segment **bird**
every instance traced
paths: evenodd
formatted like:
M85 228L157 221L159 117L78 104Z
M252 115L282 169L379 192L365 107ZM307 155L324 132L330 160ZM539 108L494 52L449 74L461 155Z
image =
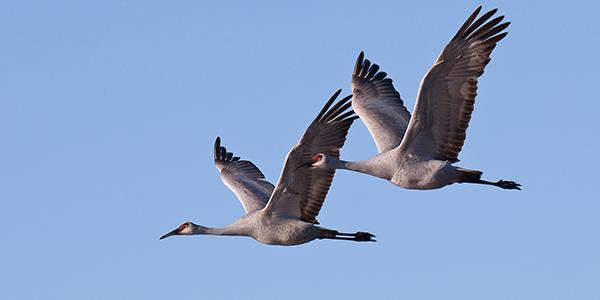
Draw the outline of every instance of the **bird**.
M360 52L353 71L351 84L353 97L352 106L356 113L365 124L375 142L379 153L373 157L362 161L350 162L321 153L314 156L312 167L345 169L364 173L387 180L393 184L402 188L423 190L436 189L455 183L467 183L491 185L505 189L513 189L520 190L521 185L514 181L501 180L494 182L481 179L482 171L462 168L452 165L459 161L458 155L464 143L467 128L472 113L477 92L477 78L483 74L485 66L489 63L491 54L497 43L508 34L502 31L509 26L510 22L502 23L504 15L490 19L498 10L493 9L477 18L482 8L480 5L467 19L454 36L441 52L434 64L422 79L412 117L392 82L377 64L372 64L368 59L364 59L364 52Z
M232 224L222 228L211 228L186 222L160 238L161 240L174 235L206 235L249 236L264 244L287 246L303 244L316 239L328 239L358 241L360 242L375 241L375 235L367 232L345 233L319 226L316 218L319 213L332 182L335 170L310 168L311 160L315 153L325 153L332 157L339 157L339 151L345 142L347 133L353 122L357 117L353 111L349 110L351 95L343 98L334 104L342 90L337 90L326 103L317 116L310 124L299 141L289 152L279 179L275 186L265 179L264 174L250 161L241 159L221 145L220 137L216 138L214 146L214 162L223 182L239 199L246 214Z

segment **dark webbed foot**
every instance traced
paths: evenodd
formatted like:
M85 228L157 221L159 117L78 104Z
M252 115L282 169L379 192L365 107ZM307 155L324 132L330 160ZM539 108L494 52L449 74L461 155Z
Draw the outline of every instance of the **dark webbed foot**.
M517 183L518 182L501 180L497 182L496 181L495 185L501 188L506 189L512 189L521 190L521 184Z
M367 232L357 232L354 236L354 240L357 241L370 241L374 242L377 241L373 238L376 236L372 234Z

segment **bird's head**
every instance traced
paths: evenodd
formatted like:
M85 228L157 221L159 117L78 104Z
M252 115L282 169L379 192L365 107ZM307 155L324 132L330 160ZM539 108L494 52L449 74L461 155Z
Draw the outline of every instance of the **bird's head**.
M319 153L315 155L310 160L303 164L298 167L299 168L309 167L312 168L329 168L328 164L329 162L328 158L325 154Z
M187 222L182 224L177 228L166 234L160 237L161 240L168 237L175 235L192 235L194 230L195 224L191 222Z
M315 155L314 155L311 161L311 167L318 168L325 168L327 167L329 162L328 158L325 154L319 153Z

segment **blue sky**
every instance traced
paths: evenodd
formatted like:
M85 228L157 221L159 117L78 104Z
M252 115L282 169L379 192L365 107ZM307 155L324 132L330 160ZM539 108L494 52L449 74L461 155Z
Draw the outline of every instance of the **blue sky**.
M485 179L516 179L524 185L521 192L471 185L456 185L433 191L404 191L384 181L349 172L338 172L319 219L324 226L345 231L365 230L377 234L378 243L319 241L296 247L267 247L248 238L207 237L175 238L159 241L158 237L186 220L209 226L227 225L244 212L234 196L220 181L212 161L212 143L218 134L231 151L256 163L272 182L276 180L286 154L332 92L340 87L349 92L350 73L357 55L362 49L390 75L410 110L413 106L419 82L445 44L480 1L406 2L395 1L207 2L193 1L3 1L0 5L0 220L2 231L0 254L1 299L322 299L594 299L600 298L600 260L598 178L597 78L600 29L596 2L484 1L484 10L496 7L512 22L508 37L499 44L480 82L477 102L459 165L484 171ZM347 160L364 159L377 151L363 123L355 122L342 154Z

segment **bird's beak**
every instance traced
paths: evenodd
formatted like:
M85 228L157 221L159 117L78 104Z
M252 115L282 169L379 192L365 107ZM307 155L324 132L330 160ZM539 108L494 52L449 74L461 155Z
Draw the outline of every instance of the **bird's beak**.
M176 229L160 237L160 241L161 240L174 235L178 235L179 231L179 228Z

